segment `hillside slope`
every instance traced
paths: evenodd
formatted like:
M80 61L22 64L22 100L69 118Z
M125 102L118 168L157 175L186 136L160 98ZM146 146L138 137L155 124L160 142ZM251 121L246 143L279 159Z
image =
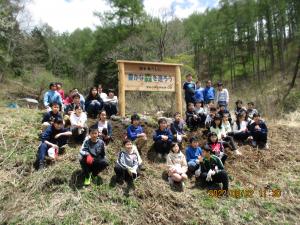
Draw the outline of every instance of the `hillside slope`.
M101 182L86 188L82 186L82 178L80 174L80 166L77 159L80 145L68 147L66 152L54 165L50 165L46 170L37 172L33 168L33 163L39 141L41 111L30 109L9 109L1 107L0 115L0 224L7 224L295 224L299 223L300 203L300 185L299 181L300 167L300 157L298 149L300 148L300 127L286 125L270 124L270 150L264 151L255 150L247 146L242 147L243 156L238 158L231 156L225 164L230 176L230 189L254 190L254 196L249 198L241 197L217 198L208 196L207 192L196 187L193 180L187 182L185 192L179 192L170 188L164 176L165 164L148 160L146 149L142 155L147 169L137 181L134 186L116 185L114 181L113 165L121 143L120 139L123 135L123 126L118 122L113 122L115 141L107 150L110 167L101 176ZM272 190L281 190L281 197L271 196ZM260 197L260 190L266 188L266 197ZM153 128L145 126L147 133L151 136ZM151 147L150 141L147 150Z

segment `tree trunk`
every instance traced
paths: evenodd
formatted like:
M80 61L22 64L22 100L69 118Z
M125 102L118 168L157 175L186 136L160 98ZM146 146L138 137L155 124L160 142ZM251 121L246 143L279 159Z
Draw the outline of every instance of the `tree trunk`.
M272 22L270 13L270 9L268 8L266 11L266 23L268 39L268 45L270 56L271 65L271 69L274 70L275 61L274 52L273 44L272 29Z
M291 82L288 90L286 94L284 95L283 100L284 101L286 99L290 92L293 88L295 85L295 83L297 76L299 68L300 56L300 46L298 49L298 55L294 71L292 82Z

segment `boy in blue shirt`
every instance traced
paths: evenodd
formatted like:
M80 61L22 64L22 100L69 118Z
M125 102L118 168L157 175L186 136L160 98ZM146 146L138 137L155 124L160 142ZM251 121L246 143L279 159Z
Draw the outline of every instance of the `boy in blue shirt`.
M210 102L214 102L215 96L215 89L212 87L212 83L209 79L206 84L206 88L204 90L204 98L205 104L209 104Z
M202 154L202 150L199 146L199 143L196 137L191 137L190 140L190 144L186 149L186 158L188 166L188 172L193 175L195 172L195 171L199 169L200 162L199 161L199 156L200 158Z
M127 139L128 139L133 142L134 148L133 146L133 150L138 157L138 159L141 165L140 164L140 169L144 170L143 166L142 165L142 160L140 154L142 154L142 149L146 146L147 142L147 136L144 132L142 127L140 124L140 118L138 114L133 114L131 117L131 124L127 129Z
M199 81L196 82L195 98L195 102L204 102L204 89L205 88L201 87L201 82Z

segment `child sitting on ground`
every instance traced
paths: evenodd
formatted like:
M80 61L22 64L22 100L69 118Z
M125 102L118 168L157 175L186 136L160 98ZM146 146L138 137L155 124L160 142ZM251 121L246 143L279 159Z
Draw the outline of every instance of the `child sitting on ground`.
M196 112L194 107L194 103L188 103L188 108L186 112L186 121L188 128L192 131L193 131L197 130L198 126L198 116Z
M224 128L225 132L227 136L233 136L233 132L231 124L229 120L229 114L224 113L222 119L222 125Z
M166 156L170 151L171 144L173 140L173 136L171 132L168 128L167 121L165 118L160 118L158 121L159 129L156 130L153 136L154 146L154 148L156 152L159 159L163 158L167 157Z
M186 176L187 168L187 164L185 156L180 150L178 143L172 143L171 147L171 151L168 155L167 157L168 175L168 180L171 186L172 185L175 183L173 182L180 183L183 188L184 184L183 181L187 179L187 174Z
M195 106L195 111L198 116L198 126L202 128L205 127L205 121L207 116L207 112L205 110L203 105L203 101L196 101Z
M108 94L107 98L103 99L104 103L104 108L107 113L108 118L109 118L113 115L116 115L118 111L117 107L118 105L118 100L117 96L114 95L114 90L110 89L108 92Z
M208 136L208 143L207 143L211 148L214 155L218 156L221 160L224 165L225 163L226 158L227 160L227 156L224 151L224 147L221 141L218 140L218 137L216 133L214 132L210 132Z
M59 104L59 105L61 108L63 104L62 99L60 95L57 91L57 87L56 83L50 83L49 88L49 89L44 95L43 102L45 107L47 111L50 111L51 109L50 104L55 102Z
M206 118L205 122L205 126L208 130L211 126L212 121L213 123L214 117L215 117L217 113L217 109L214 107L210 107L210 109L209 113Z
M132 141L133 143L133 151L137 154L140 165L140 169L142 170L144 169L142 165L142 159L140 155L141 154L144 147L146 146L147 142L147 136L144 132L142 127L140 124L140 118L138 114L133 114L131 117L131 124L127 129L127 135L126 139L128 139Z
M70 117L71 127L72 134L75 141L79 143L82 143L86 136L87 131L87 127L86 123L87 121L87 117L86 113L82 110L81 106L76 106L75 108L75 112L72 113Z
M44 131L47 127L51 126L56 118L58 118L62 119L62 116L60 112L59 111L59 107L60 107L58 103L55 102L50 104L51 107L51 111L45 113L43 117L42 124L42 130Z
M203 158L199 157L200 164L201 168L200 180L208 186L209 188L218 183L222 183L222 190L226 190L226 194L228 191L229 181L227 173L224 168L223 164L220 159L216 156L212 154L212 149L207 145L204 146L203 154Z
M235 102L236 106L235 111L234 111L237 119L237 116L243 112L246 112L247 111L245 107L243 107L243 102L241 100L238 100Z
M237 119L233 126L233 135L235 140L241 142L245 142L248 138L250 135L249 130L248 132L248 127L249 121L246 120L246 112L241 112L241 113L237 115Z
M121 150L114 168L117 178L117 182L121 184L124 180L128 182L129 182L135 179L139 176L140 168L139 169L140 163L139 158L135 151L133 150L133 146L131 140L127 139L123 142L123 147L125 148Z
M247 114L250 119L253 119L253 115L255 114L259 114L258 113L257 109L253 108L255 107L254 102L249 102L247 105Z
M65 108L64 112L66 113L64 114L70 116L75 110L76 105L77 106L80 106L83 110L84 112L84 108L85 109L83 104L81 103L80 99L80 95L77 93L73 95L72 98L72 103L68 104Z
M127 138L134 142L140 152L141 152L142 148L146 145L147 141L147 136L144 132L142 127L140 124L140 118L138 114L133 114L131 117L131 124L127 129Z
M96 118L99 113L99 111L103 109L104 104L102 99L98 93L98 91L96 87L92 87L89 92L89 94L86 98L85 103L85 108L88 114L88 116L94 119Z
M250 140L252 140L252 146L255 147L257 146L262 149L264 148L267 149L269 148L267 143L267 139L268 129L264 121L262 121L259 113L253 115L253 120L254 122L250 125L249 126L250 136Z
M54 149L57 154L65 144L67 144L68 137L72 135L72 131L71 133L68 129L63 128L63 121L61 118L58 118L54 119L53 124L46 129L42 134L41 141L41 143L38 150L37 159L38 165L38 169L44 169L44 163L45 157L48 153L48 151L50 148Z
M226 114L227 114L228 120L230 123L231 124L232 124L232 120L230 112L225 108L225 105L221 104L220 103L218 113L223 119L223 115Z
M199 168L199 161L198 159L200 155L201 157L202 151L200 147L199 148L199 143L196 137L191 137L190 140L190 144L186 149L186 158L188 167L188 171L189 175L194 175L196 170L200 169ZM197 176L200 174L196 174Z
M99 173L105 169L108 165L108 162L105 156L105 146L104 142L100 139L98 137L98 132L97 127L91 127L89 130L89 134L90 138L85 140L80 151L80 161L79 159L83 172L84 178L84 185L90 185L92 176L93 176L93 178L97 177Z
M211 127L210 128L210 132L212 132L216 133L218 140L221 141L224 146L230 148L235 154L240 155L242 155L241 154L237 148L236 144L234 142L233 137L229 136L226 134L224 126L222 124L222 119L218 113L215 117Z
M184 121L183 121L179 112L176 112L174 115L174 121L171 125L171 131L174 137L174 140L181 145L183 140L187 138L187 134L184 131Z
M110 121L108 119L107 121L107 116L106 111L102 110L99 114L99 119L97 123L94 126L98 128L99 134L99 136L105 143L107 145L113 140L112 137L112 126Z

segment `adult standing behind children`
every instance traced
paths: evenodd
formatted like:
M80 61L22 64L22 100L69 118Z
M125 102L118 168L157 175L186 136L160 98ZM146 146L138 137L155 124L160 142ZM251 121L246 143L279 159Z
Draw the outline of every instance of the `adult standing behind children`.
M204 90L204 100L205 104L209 104L210 102L214 102L215 98L215 90L213 86L212 85L211 79L210 81L209 79L206 83L206 86Z
M49 111L51 110L50 104L55 102L58 103L61 108L63 104L62 99L60 95L57 91L57 88L56 83L50 83L49 88L49 89L44 95L44 100L43 100L45 108Z
M227 89L225 88L223 88L223 84L222 82L218 82L217 87L218 85L218 90L216 96L216 101L219 107L222 105L224 105L226 109L227 109L229 102L229 93Z
M185 92L185 97L186 105L187 107L189 103L194 103L195 101L194 95L195 96L196 85L193 81L193 78L191 74L187 74L186 76L186 80L183 85L183 88Z

